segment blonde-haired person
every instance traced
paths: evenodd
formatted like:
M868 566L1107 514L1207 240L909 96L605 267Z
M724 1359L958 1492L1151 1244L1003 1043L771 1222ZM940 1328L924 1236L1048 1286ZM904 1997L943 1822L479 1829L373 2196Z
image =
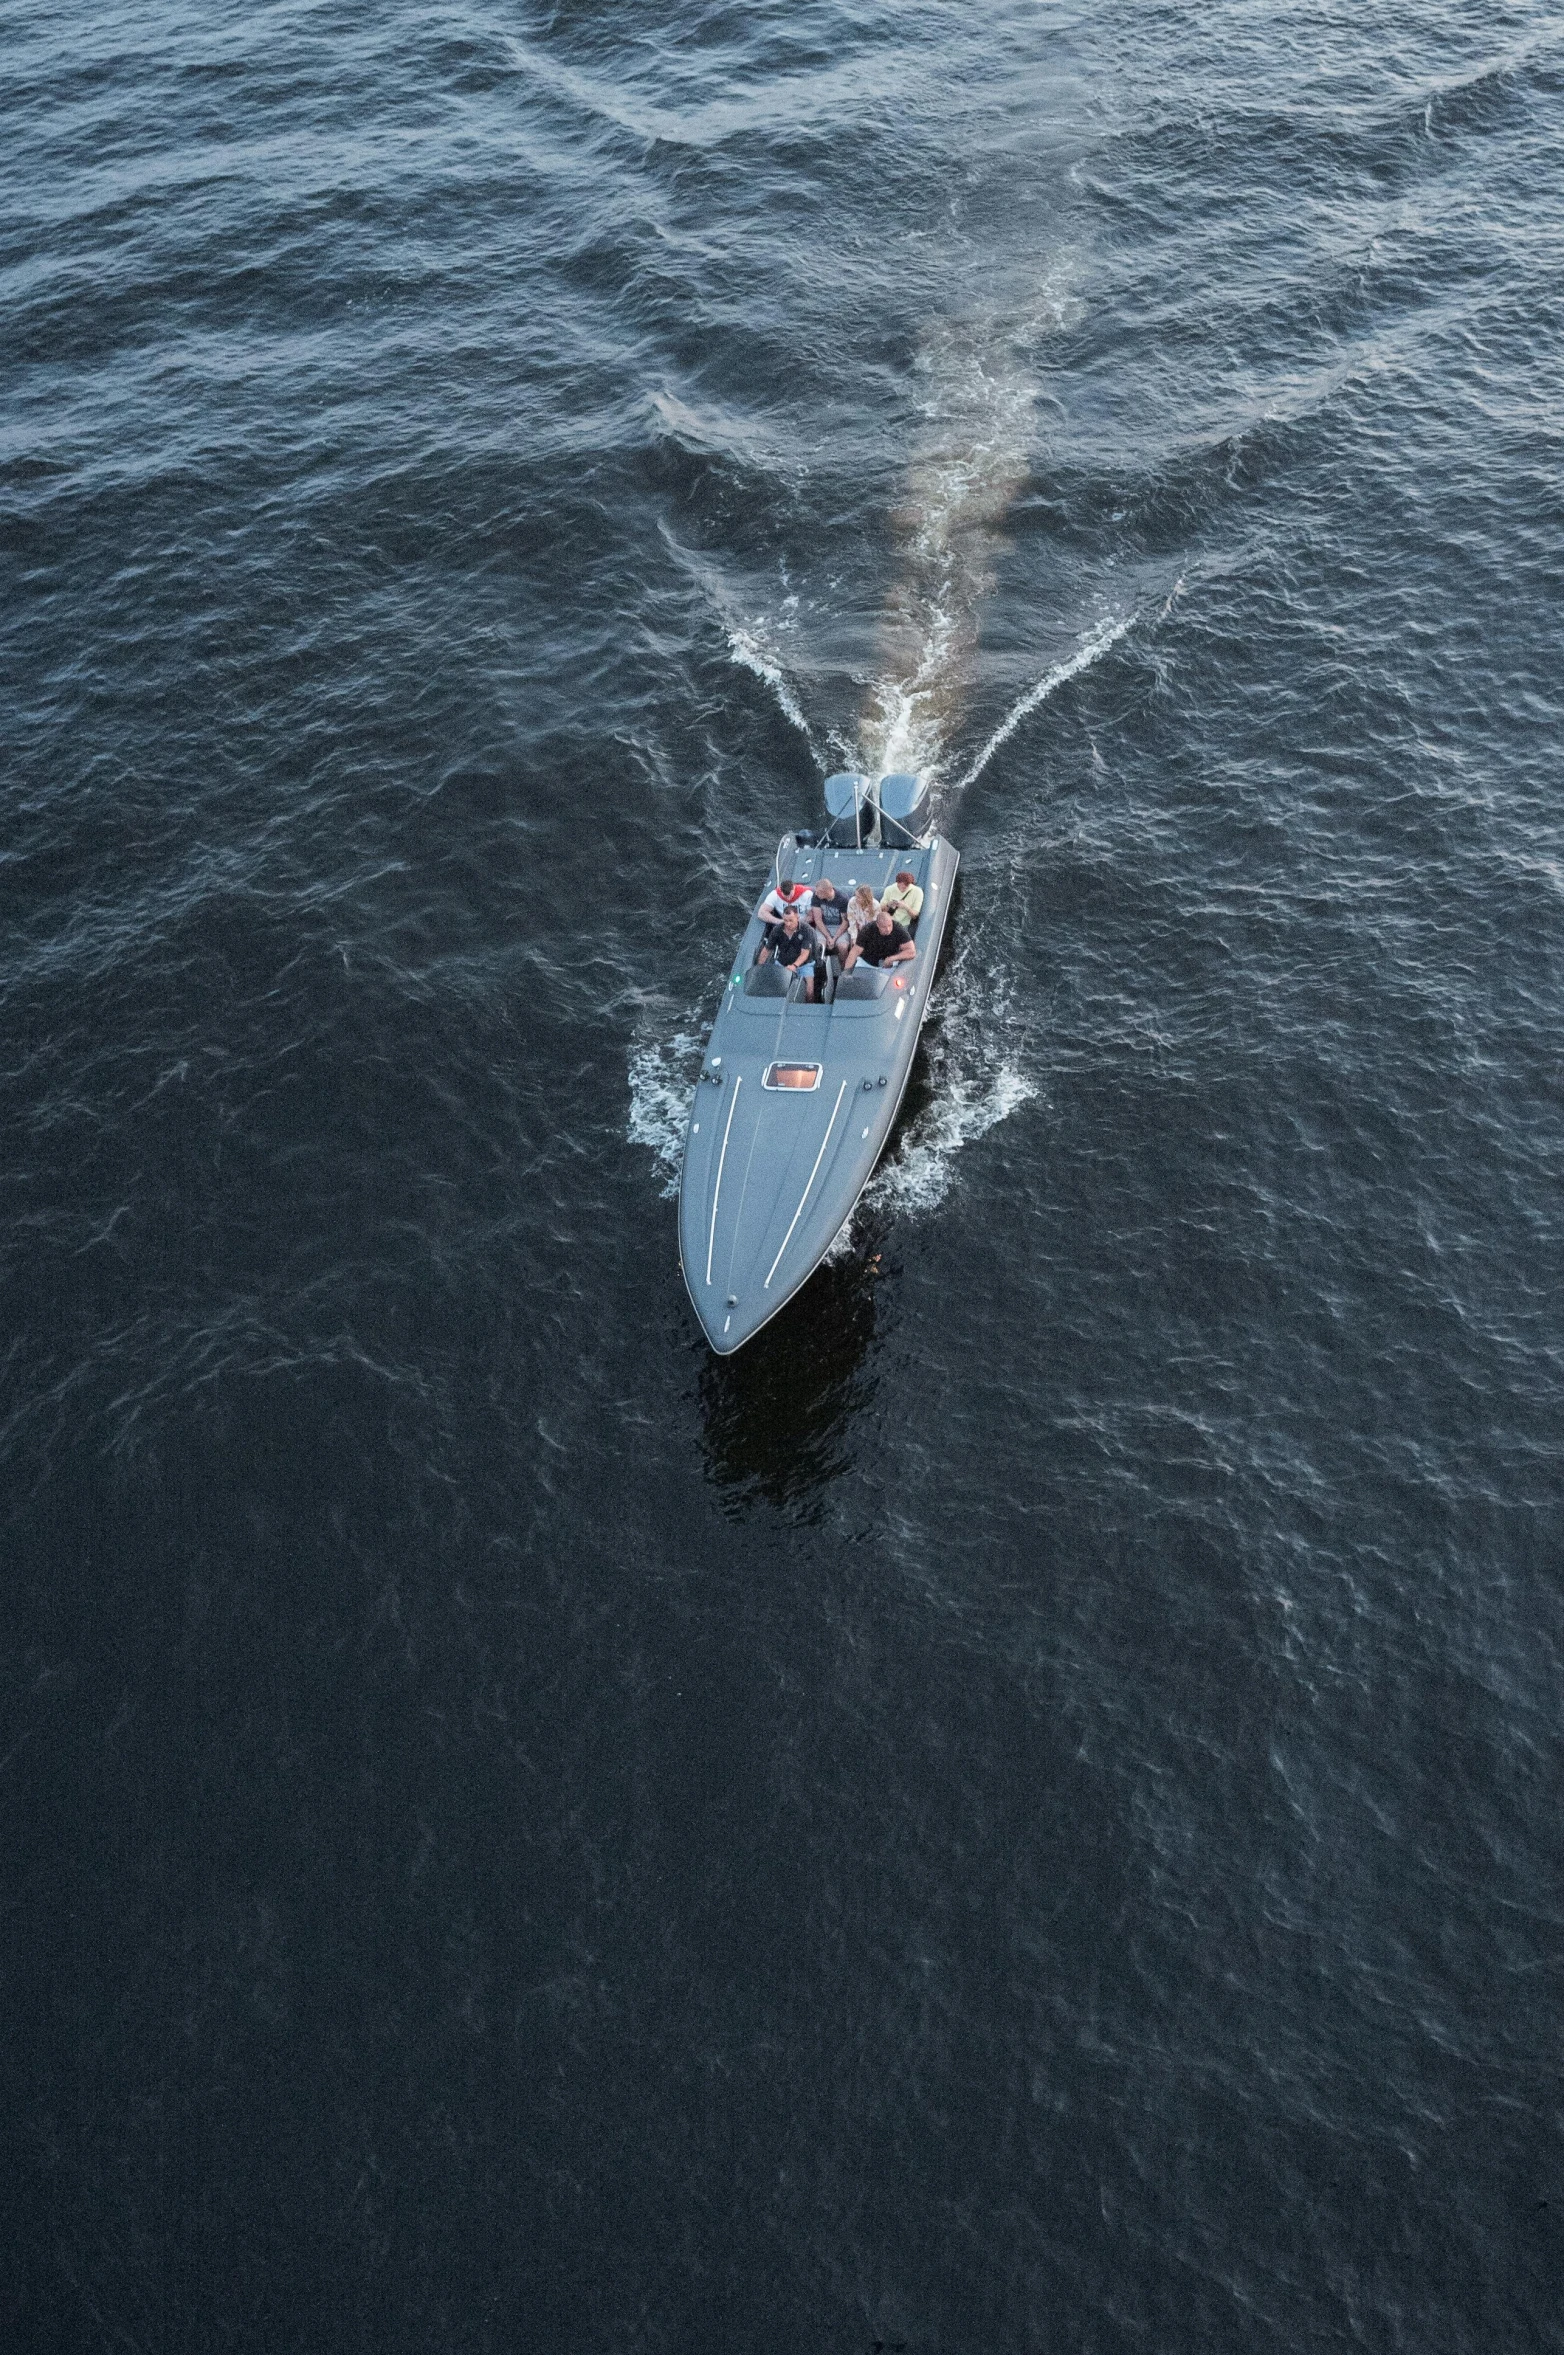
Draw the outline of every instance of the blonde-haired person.
M873 922L878 912L878 903L871 886L866 883L855 886L848 903L847 922L852 941L856 943L864 928Z

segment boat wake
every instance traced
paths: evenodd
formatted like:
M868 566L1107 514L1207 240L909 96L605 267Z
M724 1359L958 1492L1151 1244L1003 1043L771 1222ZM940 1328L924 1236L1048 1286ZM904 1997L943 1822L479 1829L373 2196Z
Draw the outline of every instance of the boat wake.
M701 1069L703 1034L699 1027L704 1009L693 1005L676 1018L680 1027L661 1037L643 1035L631 1049L629 1062L630 1110L627 1132L629 1141L652 1152L662 1181L659 1190L664 1199L677 1197L690 1099Z
M855 746L830 731L817 737L788 668L787 644L796 626L796 595L773 617L722 615L732 660L764 681L823 769L822 744L870 776L910 770L928 777L947 813L953 797L972 784L1021 725L1057 690L1097 662L1134 626L1134 612L1102 613L1071 652L1041 672L1011 705L976 754L949 778L976 679L982 611L995 585L1007 514L1031 475L1037 441L1037 379L1029 354L1046 328L1064 323L1070 311L1064 298L1050 294L1037 315L1013 328L945 322L925 335L915 363L919 425L896 521L900 560L880 624L876 676L867 684Z
M926 334L916 362L921 420L904 496L895 518L902 560L881 621L879 676L869 691L860 731L857 765L866 772L920 771L936 783L975 672L981 612L995 584L1004 520L1031 470L1036 438L1037 384L1021 336L946 322Z
M959 1154L1041 1093L1022 1027L1014 1015L1004 977L979 969L972 954L963 943L941 977L935 1019L923 1034L931 1099L907 1121L865 1191L863 1209L923 1214L942 1202L953 1185Z
M1134 614L1118 616L1107 615L1088 634L1071 655L1050 669L1016 701L955 785L954 792L959 793L970 787L1025 719L1062 686L1096 663L1134 626Z
M742 622L732 621L726 624L726 635L731 656L735 663L762 680L771 690L785 717L801 732L823 774L825 765L821 758L814 733L805 715L779 656L767 646L761 633L764 625L757 621Z
M966 768L941 796L942 809L948 814L953 799L972 785L1018 728L1060 688L1097 663L1134 628L1139 616L1133 612L1104 615L1088 630L1071 652L1044 672L1016 699ZM760 622L728 625L727 636L733 661L768 683L784 715L802 732L823 772L825 766L815 733L803 711L780 656L766 647ZM867 773L882 775L898 767L919 768L919 761L905 757L912 735L907 689L888 683L874 690L878 705L897 705L897 713L878 752L858 749L858 763ZM943 761L931 750L920 772L937 778Z

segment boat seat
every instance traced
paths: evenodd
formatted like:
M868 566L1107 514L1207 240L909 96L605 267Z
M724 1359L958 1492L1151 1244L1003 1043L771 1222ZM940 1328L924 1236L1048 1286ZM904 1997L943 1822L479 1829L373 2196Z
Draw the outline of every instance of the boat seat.
M833 997L838 1001L861 1001L875 999L882 995L886 985L884 973L872 968L866 969L861 966L839 978Z
M786 998L790 985L788 975L774 961L762 966L752 966L744 976L743 991L746 996L765 998Z

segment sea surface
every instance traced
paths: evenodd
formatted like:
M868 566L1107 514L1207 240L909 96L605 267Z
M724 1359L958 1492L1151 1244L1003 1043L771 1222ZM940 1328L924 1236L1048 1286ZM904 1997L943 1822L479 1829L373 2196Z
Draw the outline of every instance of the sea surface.
M0 1891L7 2349L154 2355L1518 2355L1564 2347L1564 18L1545 5L815 0L25 6L0 4L0 753ZM923 767L965 863L952 947L895 1144L827 1267L748 1351L716 1361L682 1292L673 1201L686 1102L730 950L775 847L841 764Z

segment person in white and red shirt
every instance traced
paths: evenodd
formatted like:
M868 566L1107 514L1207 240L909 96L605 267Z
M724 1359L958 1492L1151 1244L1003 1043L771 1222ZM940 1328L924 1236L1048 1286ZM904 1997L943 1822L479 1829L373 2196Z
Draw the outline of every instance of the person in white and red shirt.
M763 898L757 911L762 921L769 925L778 924L790 908L796 911L802 923L807 919L812 902L813 894L808 884L796 883L774 885Z

